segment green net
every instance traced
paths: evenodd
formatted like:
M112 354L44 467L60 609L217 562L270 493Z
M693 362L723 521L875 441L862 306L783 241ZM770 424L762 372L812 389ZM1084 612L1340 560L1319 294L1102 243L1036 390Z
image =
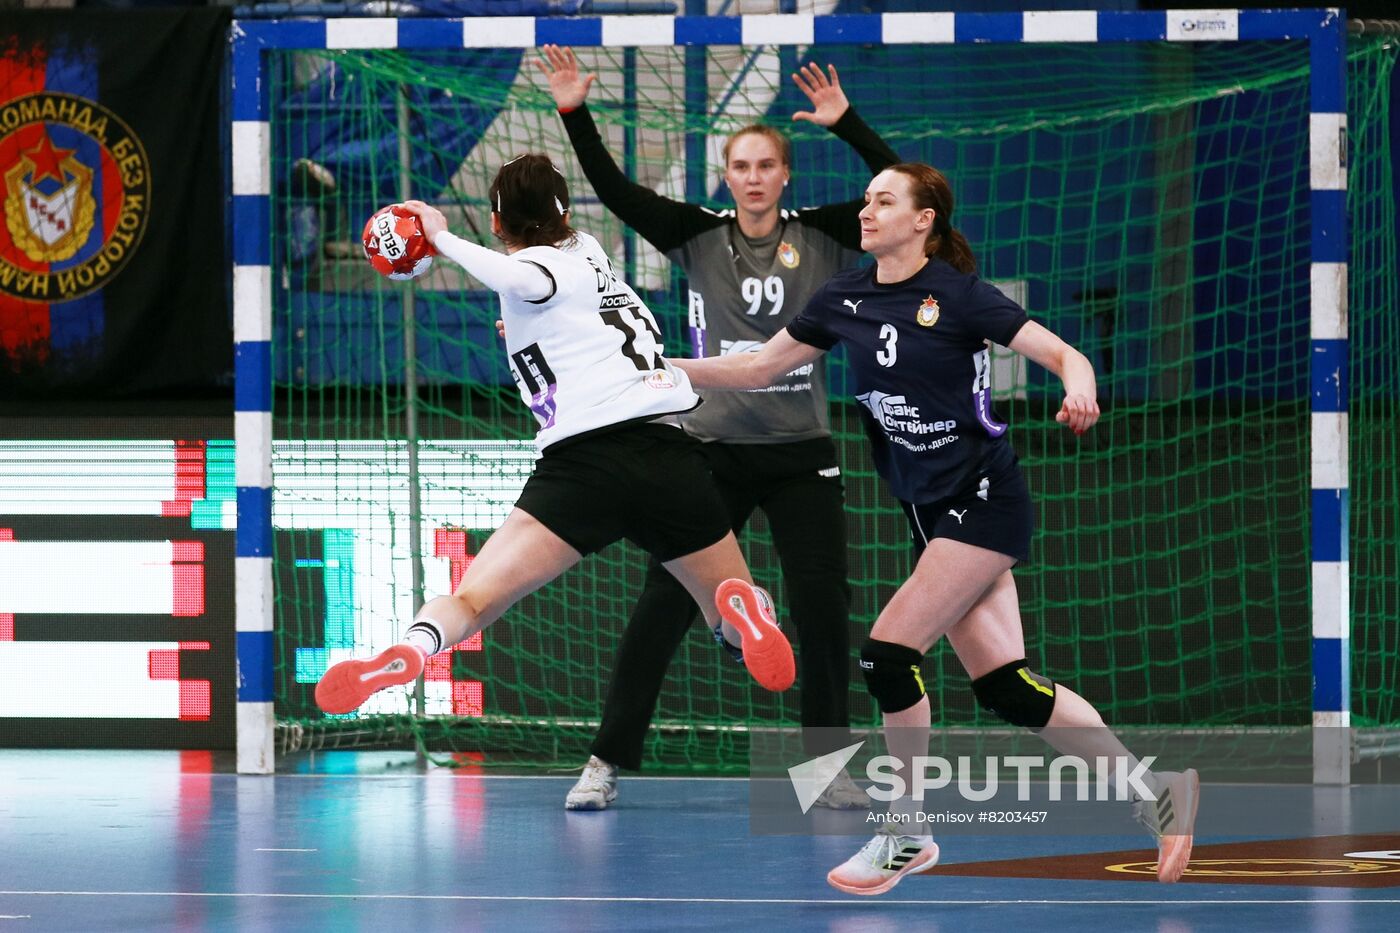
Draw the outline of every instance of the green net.
M1400 696L1394 686L1400 678L1400 492L1397 404L1400 399L1400 277L1396 266L1400 251L1397 229L1394 141L1400 125L1392 108L1400 37L1352 38L1348 106L1352 144L1349 184L1351 243L1349 310L1351 380L1350 423L1350 556L1352 631L1353 722L1358 725L1400 724Z
M839 47L818 54L837 65L850 99L903 157L943 167L959 199L955 221L975 247L983 273L1096 363L1104 420L1081 440L1054 426L1058 382L1004 353L995 366L996 392L1038 504L1033 560L1017 572L1029 654L1044 671L1092 699L1111 723L1147 725L1294 726L1310 722L1308 55L1303 43ZM500 162L527 149L551 153L569 175L577 225L598 237L662 321L673 354L686 353L682 274L593 200L540 78L518 49L285 54L270 69L273 151L277 713L289 746L414 738L430 748L488 762L578 765L597 724L617 641L640 588L644 557L629 545L613 545L518 605L480 638L433 662L421 694L386 691L354 717L323 718L310 702L311 687L329 662L387 647L411 621L416 598L449 590L485 537L504 517L530 470L533 419L517 397L494 332L495 298L445 261L409 287L378 280L360 254L357 235L372 210L410 194L441 205L455 231L489 244L486 188ZM760 119L792 130L795 157L788 207L858 198L869 176L857 157L823 130L788 118L806 102L786 79L800 59L793 48L579 49L584 68L600 75L589 101L610 148L629 175L669 196L721 208L718 148L726 132ZM1375 339L1354 372L1353 466L1370 497L1353 522L1373 538L1355 549L1359 708L1372 718L1394 720L1396 579L1394 200L1385 141L1392 48L1353 46L1352 191L1366 222L1351 277L1353 329L1364 313ZM797 696L758 692L698 626L672 663L647 746L648 768L742 769L749 731L797 724ZM832 357L833 421L847 484L855 645L910 569L906 523L873 474L839 354ZM924 665L936 723L982 723L957 659L941 644ZM758 580L783 598L776 560L760 514L741 540ZM878 713L854 675L853 725L874 726Z

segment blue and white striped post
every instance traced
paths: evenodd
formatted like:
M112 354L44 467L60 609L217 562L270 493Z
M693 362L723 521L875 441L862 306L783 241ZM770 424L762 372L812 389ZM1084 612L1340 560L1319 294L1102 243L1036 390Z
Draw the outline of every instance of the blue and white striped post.
M235 367L235 467L237 494L236 562L235 571L237 680L236 755L238 773L269 774L274 768L272 520L271 315L270 199L271 151L262 72L262 42L235 23L232 47L232 119L233 271Z
M1350 702L1348 350L1347 313L1346 131L1345 23L1338 12L1311 35L1310 168L1312 243L1310 337L1312 585L1313 765L1314 784L1349 784L1351 760Z
M1350 774L1346 332L1347 245L1345 207L1345 20L1337 10L1064 11L1005 13L772 14L739 16L486 17L459 19L332 19L317 21L236 21L233 25L233 138L237 476L238 767L240 772L269 773L273 764L272 523L271 375L270 144L262 66L264 49L385 48L531 48L544 43L592 46L822 45L826 44L1309 40L1311 60L1311 151L1312 263L1311 270L1312 610L1314 777L1316 783L1347 783Z

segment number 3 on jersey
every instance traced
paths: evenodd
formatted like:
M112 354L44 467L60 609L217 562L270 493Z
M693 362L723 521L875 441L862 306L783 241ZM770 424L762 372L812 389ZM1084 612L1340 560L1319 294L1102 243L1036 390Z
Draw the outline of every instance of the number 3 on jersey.
M897 346L898 332L892 324L886 323L881 327L880 338L885 344L875 352L877 362L884 367L891 367L895 364L897 357Z
M623 335L622 353L640 371L649 371L661 368L662 362L659 352L650 362L640 353L635 345L639 332L625 320L621 310L613 308L601 311L600 316L606 324L620 331ZM659 348L662 343L662 338L653 321L636 306L629 304L625 308L632 318L651 334L655 346Z
M774 275L761 279L754 277L745 277L741 283L741 293L743 300L750 302L745 314L752 316L757 314L764 298L771 302L767 315L771 316L779 314L784 304L784 285L782 279Z

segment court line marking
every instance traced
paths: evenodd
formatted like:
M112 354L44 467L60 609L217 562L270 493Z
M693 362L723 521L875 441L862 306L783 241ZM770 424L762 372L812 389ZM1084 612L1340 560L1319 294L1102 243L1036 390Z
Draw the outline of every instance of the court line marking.
M488 895L452 895L255 892L112 891L18 891L0 890L0 895L15 896L175 897L382 900L509 902L557 902L691 904L822 905L867 906L874 902L845 899L661 897ZM971 906L1026 905L1058 906L1111 905L1192 906L1231 905L1400 904L1400 898L1349 899L1297 898L1293 899L938 899L919 900L889 899L878 903L921 906L942 905Z
M310 853L317 852L320 850L313 848L257 848L253 851L262 852L291 852Z

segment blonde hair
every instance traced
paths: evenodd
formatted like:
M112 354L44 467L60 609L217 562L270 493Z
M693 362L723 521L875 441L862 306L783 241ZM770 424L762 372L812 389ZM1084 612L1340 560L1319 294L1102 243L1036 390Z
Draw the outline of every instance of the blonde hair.
M778 150L783 166L791 168L791 144L787 136L777 129L763 124L755 123L744 127L729 136L723 145L722 152L726 169L728 165L730 149L736 140L745 135L757 135L762 136L770 140Z

